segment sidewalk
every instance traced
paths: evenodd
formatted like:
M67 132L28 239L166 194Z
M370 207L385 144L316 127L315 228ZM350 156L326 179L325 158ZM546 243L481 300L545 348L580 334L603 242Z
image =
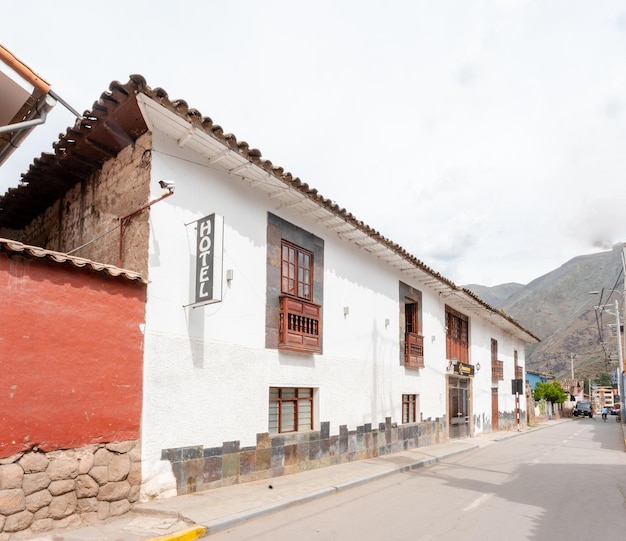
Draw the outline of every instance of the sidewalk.
M562 420L546 421L537 427L525 427L520 431L501 432L486 434L433 446L422 447L404 452L371 459L352 462L259 481L242 484L135 505L132 511L123 516L90 526L64 530L56 530L35 536L15 538L36 541L190 541L211 533L229 528L239 523L271 513L293 505L309 501L392 474L420 467L506 439L564 422Z

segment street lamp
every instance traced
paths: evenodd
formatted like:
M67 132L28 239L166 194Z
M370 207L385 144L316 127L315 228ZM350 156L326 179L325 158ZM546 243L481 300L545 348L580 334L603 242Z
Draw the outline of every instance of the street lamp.
M610 315L614 315L616 318L617 339L618 347L618 360L619 364L618 385L618 389L620 405L620 415L622 424L626 422L626 417L624 407L624 401L623 360L621 335L619 311L619 307L618 300L614 300L614 304L615 312L611 312L605 308L612 305L602 305L593 307L597 310L602 310Z

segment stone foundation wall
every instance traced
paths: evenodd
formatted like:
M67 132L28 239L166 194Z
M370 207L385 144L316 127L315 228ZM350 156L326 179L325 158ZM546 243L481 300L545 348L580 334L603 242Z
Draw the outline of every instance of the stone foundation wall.
M327 466L400 452L417 447L438 444L447 440L447 427L442 419L398 426L388 418L374 430L369 423L351 431L344 425L340 426L339 435L329 435L329 422L322 422L320 431L275 435L264 433L258 434L256 447L240 447L239 441L225 442L219 447L206 448L199 446L166 449L162 450L162 460L170 460L176 481L178 495L267 478L285 475Z
M15 532L36 533L89 524L114 516L119 516L129 511L132 503L138 500L141 481L140 445L137 441L120 442L91 445L76 449L45 452L35 450L0 459L0 541L8 541Z
M516 430L518 426L517 414L515 410L510 412L499 412L498 425L498 431L505 431ZM527 423L526 420L526 410L520 410L520 417L519 421L520 427L525 427Z

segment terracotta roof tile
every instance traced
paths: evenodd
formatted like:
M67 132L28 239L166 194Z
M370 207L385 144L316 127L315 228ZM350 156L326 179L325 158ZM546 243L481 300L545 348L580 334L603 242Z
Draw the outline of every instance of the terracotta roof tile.
M147 285L147 281L138 273L128 270L82 258L73 256L39 247L27 245L20 242L8 239L0 238L0 252L8 254L11 257L17 255L34 259L45 259L54 263L67 266L74 268L85 268L97 273L102 273L112 277L120 277L127 280L140 282Z

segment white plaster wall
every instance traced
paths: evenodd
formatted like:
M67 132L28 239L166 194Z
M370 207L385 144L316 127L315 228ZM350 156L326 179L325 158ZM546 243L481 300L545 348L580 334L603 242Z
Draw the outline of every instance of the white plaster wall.
M151 207L150 269L146 321L142 450L144 461L159 461L162 449L195 445L218 446L225 441L240 440L242 447L256 444L256 434L267 431L269 386L304 386L317 388L315 421L329 421L331 434L338 433L340 424L352 429L367 422L375 427L387 417L400 423L402 393L418 393L422 419L444 417L446 406L446 371L444 314L446 301L420 283L407 279L386 265L295 212L276 208L276 202L237 179L205 165L207 160L179 148L161 134L154 133L152 197L160 195L158 180L169 179L176 181L176 194ZM324 239L323 355L302 355L265 348L266 244L268 211ZM193 286L195 231L190 223L214 212L224 217L224 271L233 269L233 282L225 282L222 302L198 308L187 307ZM490 337L498 339L502 358L505 362L505 381L499 385L510 393L510 381L513 377L512 341L486 321L471 319L471 362L480 361L482 369L474 379L474 415L484 419L491 416ZM422 291L423 334L425 338L425 369L406 370L400 360L399 285L400 280ZM513 409L505 392L500 400L500 410ZM523 345L518 345L519 362L523 366Z
M492 401L491 388L498 388L498 408L500 412L515 412L515 396L511 392L511 380L515 379L514 350L518 351L518 366L525 367L524 344L518 340L499 329L489 322L481 318L474 317L471 321L470 335L471 337L470 360L475 366L479 361L482 369L475 375L473 383L473 406L474 420L478 417L479 421L474 426L474 431L478 433L491 430L491 405ZM500 381L491 381L491 338L498 340L498 359L504 362L504 379ZM526 411L525 396L520 395L520 411Z

